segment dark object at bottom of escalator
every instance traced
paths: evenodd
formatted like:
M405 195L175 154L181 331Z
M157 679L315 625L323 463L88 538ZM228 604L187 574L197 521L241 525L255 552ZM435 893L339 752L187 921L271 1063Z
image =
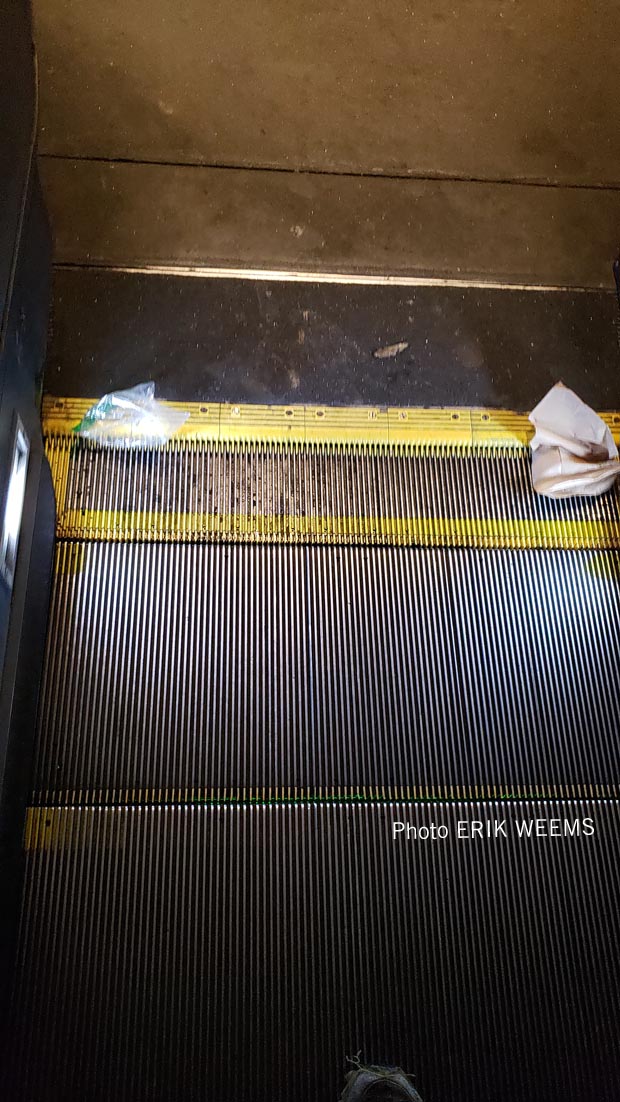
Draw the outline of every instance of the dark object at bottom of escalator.
M359 1065L348 1073L346 1086L342 1095L342 1102L422 1102L420 1096L411 1083L407 1075L399 1068L387 1068L375 1066L366 1067Z

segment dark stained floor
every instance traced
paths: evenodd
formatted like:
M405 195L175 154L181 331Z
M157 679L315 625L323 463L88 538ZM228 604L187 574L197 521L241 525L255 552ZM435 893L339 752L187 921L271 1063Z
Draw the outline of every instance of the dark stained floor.
M558 378L577 390L587 402L599 409L620 408L620 350L618 344L618 304L613 293L527 292L467 288L334 285L238 279L203 279L63 268L56 272L53 331L46 385L52 394L91 397L153 378L160 397L181 400L248 402L293 402L347 404L474 405L528 410ZM376 351L401 342L408 346L392 357L377 358Z

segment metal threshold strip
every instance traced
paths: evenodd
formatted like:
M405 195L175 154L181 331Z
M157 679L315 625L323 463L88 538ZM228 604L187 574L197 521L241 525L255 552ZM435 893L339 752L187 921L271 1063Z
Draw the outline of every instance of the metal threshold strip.
M532 429L526 417L504 411L453 409L402 409L189 405L189 419L168 447L134 450L95 447L76 438L72 430L89 406L89 401L47 399L44 409L44 426L56 492L59 538L92 540L272 542L494 548L610 549L620 546L620 494L617 489L603 498L554 502L535 496L530 484L528 444ZM613 412L603 415L618 438L620 414Z

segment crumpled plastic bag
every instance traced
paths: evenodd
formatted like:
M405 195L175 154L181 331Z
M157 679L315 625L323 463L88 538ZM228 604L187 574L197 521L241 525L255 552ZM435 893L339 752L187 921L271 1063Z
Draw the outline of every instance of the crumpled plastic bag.
M113 392L104 396L88 410L82 420L73 430L79 436L105 446L149 446L165 444L189 417L189 413L158 402L155 398L155 383L146 382L125 390Z
M536 431L531 443L532 451L532 477L534 489L539 494L553 498L564 498L572 496L597 496L609 490L620 472L620 462L617 448L606 423L570 389L558 382L528 416Z

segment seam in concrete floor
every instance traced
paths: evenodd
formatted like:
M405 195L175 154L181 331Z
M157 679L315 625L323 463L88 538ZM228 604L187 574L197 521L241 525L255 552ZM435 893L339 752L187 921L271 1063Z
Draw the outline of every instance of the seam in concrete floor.
M413 170L401 173L376 171L347 171L309 168L299 169L275 164L266 166L248 163L231 163L216 161L192 161L151 159L116 156L107 157L84 154L54 153L43 152L38 155L41 160L73 161L105 164L109 165L122 164L194 169L222 169L249 172L265 172L286 174L302 177L322 176L361 179L373 179L430 182L442 182L538 188L542 187L562 191L601 191L620 192L620 185L589 183L561 183L543 178L489 177L458 175L443 173L419 173Z

